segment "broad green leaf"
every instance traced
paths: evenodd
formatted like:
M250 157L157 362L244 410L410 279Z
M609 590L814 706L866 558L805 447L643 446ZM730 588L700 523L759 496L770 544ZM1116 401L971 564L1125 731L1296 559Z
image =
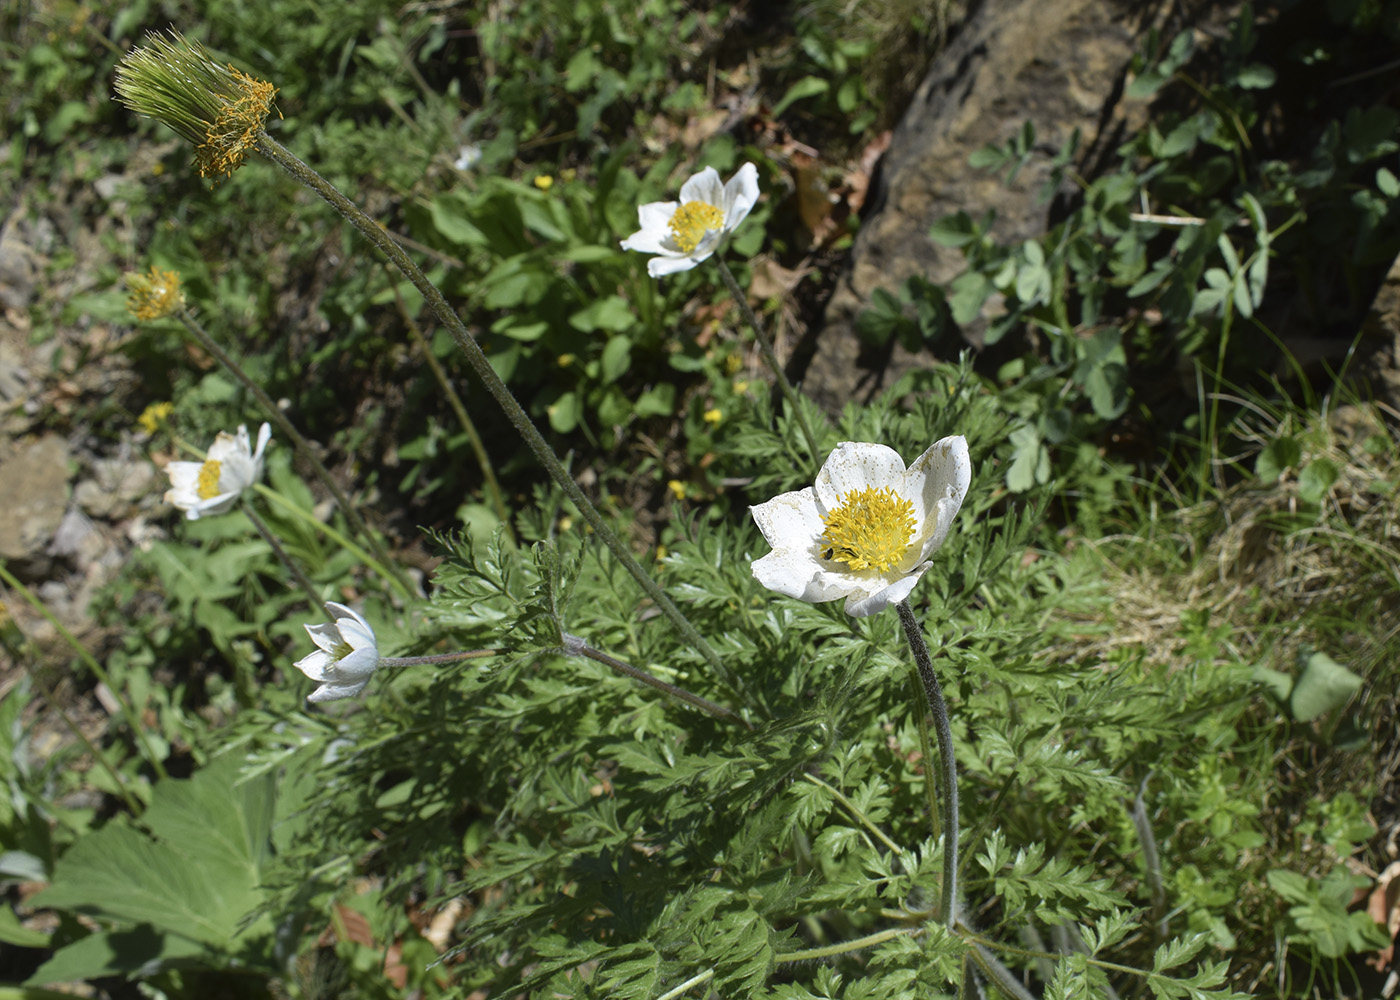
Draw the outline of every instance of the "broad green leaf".
M628 301L617 295L611 295L593 302L572 314L569 318L570 325L582 332L589 333L599 330L610 332L620 332L630 328L636 323L636 317Z
M1299 493L1302 499L1309 503L1318 504L1326 496L1339 477L1339 471L1334 463L1327 459L1314 459L1299 473Z
M59 949L25 981L26 986L79 982L110 976L134 977L155 974L166 962L195 960L202 964L214 964L199 959L207 959L209 952L197 942L176 935L157 932L147 924L134 929L90 934Z
M1332 711L1344 705L1363 683L1361 678L1322 652L1316 652L1309 657L1301 675L1294 686L1290 700L1290 709L1295 719L1306 722Z
M787 90L784 95L773 108L771 113L774 117L778 116L792 104L800 100L826 93L830 88L830 84L827 80L814 76L807 76L793 83Z
M1264 483L1274 483L1287 469L1297 467L1302 457L1301 445L1293 437L1283 436L1269 443L1257 457L1255 472Z

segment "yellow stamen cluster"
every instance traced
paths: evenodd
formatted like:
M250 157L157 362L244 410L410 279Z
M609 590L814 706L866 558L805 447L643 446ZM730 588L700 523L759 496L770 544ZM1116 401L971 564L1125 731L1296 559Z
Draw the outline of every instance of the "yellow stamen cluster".
M675 243L681 251L688 254L695 250L707 232L720 229L723 224L723 213L721 209L706 202L692 201L681 205L672 216L669 225Z
M347 642L343 640L334 646L330 653L332 660L338 662L354 652L353 647Z
M872 569L884 572L903 561L916 528L912 502L900 498L890 487L868 488L847 492L837 508L823 517L825 529L820 541L825 559L839 559L857 571Z
M195 160L201 176L230 175L243 163L249 150L255 146L271 107L277 89L271 84L236 70L229 64L228 69L234 82L235 94L217 94L223 105L206 133L206 141L196 147Z
M203 46L173 31L168 35L148 34L146 44L125 56L117 68L115 86L120 99L133 111L162 121L195 145L195 162L202 176L229 174L239 167L260 138L276 92L274 85L217 62Z
M220 495L221 462L217 460L207 460L202 464L198 476L197 495L204 500L211 499Z
M170 316L183 307L185 302L178 273L171 271L164 271L152 266L148 274L130 273L125 278L130 292L127 302L127 309L137 320L148 321Z

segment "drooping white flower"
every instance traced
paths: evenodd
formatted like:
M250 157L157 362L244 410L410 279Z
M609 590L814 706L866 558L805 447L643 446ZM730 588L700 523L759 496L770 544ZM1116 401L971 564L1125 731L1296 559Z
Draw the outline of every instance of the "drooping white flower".
M247 426L239 425L236 436L221 431L208 451L204 462L172 461L165 468L171 482L171 489L164 494L165 501L185 511L187 519L194 520L202 516L224 513L232 507L242 492L260 479L263 465L263 453L271 434L270 424L263 423L259 431L256 450L251 446Z
M942 545L971 483L970 457L964 436L950 436L937 441L907 468L897 452L881 444L846 442L834 448L819 473L814 486L783 494L749 509L773 551L751 563L754 576L768 589L812 603L845 598L845 612L857 618L872 615L906 598L931 563L930 557Z
M362 617L350 608L334 602L327 602L326 607L334 618L334 623L304 626L319 649L293 664L304 674L321 685L308 696L308 701L315 703L338 700L356 695L366 686L380 662L376 638L372 629Z
M653 202L639 207L639 230L621 242L621 248L658 255L648 262L648 272L653 277L689 270L713 254L724 235L736 228L754 207L759 195L756 165L747 162L723 185L713 167L708 167L687 180L681 189L679 202Z

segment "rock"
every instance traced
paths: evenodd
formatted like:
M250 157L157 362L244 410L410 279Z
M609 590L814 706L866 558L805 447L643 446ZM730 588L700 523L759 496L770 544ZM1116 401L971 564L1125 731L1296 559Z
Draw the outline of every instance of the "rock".
M1050 175L1050 159L1079 128L1081 134L1079 170L1091 173L1085 162L1097 152L1111 130L1115 95L1134 50L1139 23L1155 4L1132 5L1108 0L985 0L935 61L897 129L875 181L870 209L853 245L850 263L828 304L804 387L833 410L852 397L873 393L904 370L926 362L926 356L912 356L897 346L884 372L861 371L856 362L861 350L854 324L877 287L894 291L907 276L917 274L944 286L965 268L962 252L933 244L927 233L935 221L960 209L977 219L990 207L998 214L991 233L1001 242L1041 236L1049 227L1050 201L1041 195ZM1035 128L1037 154L1021 171L1013 187L1005 185L999 173L970 169L967 157L988 144L1003 146L1030 120Z
M145 458L134 460L118 458L99 458L93 462L93 478L80 481L75 488L74 499L84 512L93 517L115 520L131 515L136 505L156 489L157 469Z
M46 552L63 518L68 502L68 473L69 447L63 438L50 434L28 442L8 445L0 442L0 510L6 513L0 520L0 558L5 560L17 574L33 579L45 576L51 560Z
M0 228L0 304L8 308L19 309L27 308L33 297L40 269L38 256L18 235L11 220Z

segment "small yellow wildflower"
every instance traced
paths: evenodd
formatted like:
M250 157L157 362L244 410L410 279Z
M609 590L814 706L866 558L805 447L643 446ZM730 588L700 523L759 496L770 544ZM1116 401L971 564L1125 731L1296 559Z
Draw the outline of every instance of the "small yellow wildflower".
M718 425L723 419L724 414L720 408L717 407L706 410L702 415L704 421L713 425Z
M173 410L173 403L168 401L149 404L137 419L138 424L148 434L154 434L168 419Z
M747 392L750 384L748 380L739 380L733 383L733 390L735 394L741 395Z
M568 514L560 517L557 523L557 530L562 533L570 530L573 524L572 518Z
M655 558L656 562L660 563L664 562L668 555L668 549L663 545L658 545L656 549Z
M724 358L724 368L726 374L732 376L738 373L743 365L743 361L738 353L731 353Z
M131 293L127 300L127 309L137 320L148 321L169 316L183 308L185 302L178 273L173 271L163 271L152 265L148 274L130 273L124 278Z
M533 183L536 188L542 191L546 192L550 190L554 183L554 178L549 175L540 175L533 178Z
M557 363L561 368L569 367L576 359L576 355L572 353L566 353L558 356Z
M684 500L686 495L686 487L684 483L676 479L672 479L667 484L668 488L674 496L676 500Z

